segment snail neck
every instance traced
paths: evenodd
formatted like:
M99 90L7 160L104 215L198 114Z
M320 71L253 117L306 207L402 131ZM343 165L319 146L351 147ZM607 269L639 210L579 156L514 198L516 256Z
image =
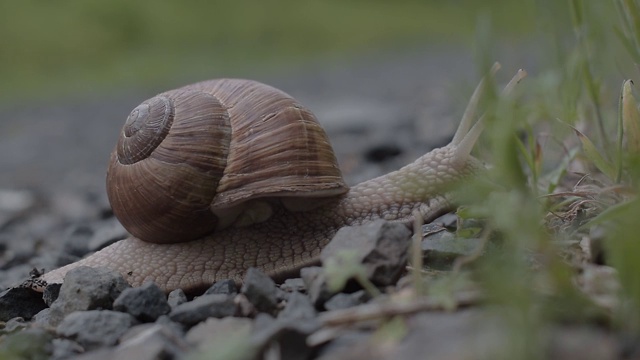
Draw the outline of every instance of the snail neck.
M413 212L418 210L426 222L451 209L452 189L456 182L475 173L484 167L476 158L468 156L462 161L457 161L455 157L455 146L445 146L422 156L412 163L398 170L368 181L363 182L353 187L341 200L338 209L345 219L345 225L356 225L370 220L381 219L396 221L409 222L413 220Z

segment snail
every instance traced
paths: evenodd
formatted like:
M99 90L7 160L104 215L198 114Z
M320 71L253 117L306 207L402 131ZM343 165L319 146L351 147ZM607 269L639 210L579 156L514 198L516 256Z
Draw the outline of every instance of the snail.
M476 122L475 113L482 90L482 81L477 87L451 143L428 153L398 170L349 188L343 180L326 134L312 113L284 92L254 81L233 79L205 81L162 93L136 107L128 117L112 155L107 173L107 192L115 215L132 235L81 260L41 275L41 283L61 283L69 270L79 266L106 267L119 272L133 287L151 280L167 292L179 288L189 292L203 289L221 278L240 281L249 267L256 267L278 280L290 276L303 267L317 263L320 251L341 227L362 224L378 219L411 223L416 210L427 222L452 209L453 199L449 184L455 181L475 174L485 166L470 154L483 128L482 116ZM505 90L525 76L520 70Z

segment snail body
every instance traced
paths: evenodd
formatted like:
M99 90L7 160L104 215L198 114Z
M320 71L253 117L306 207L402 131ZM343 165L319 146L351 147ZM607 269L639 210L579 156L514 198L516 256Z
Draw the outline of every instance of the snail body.
M341 227L362 224L378 219L411 223L417 210L427 222L452 208L451 182L471 176L485 167L470 154L482 130L482 122L473 123L480 84L451 143L428 153L401 169L348 188L342 179L326 135L310 112L281 91L253 81L225 79L203 82L161 94L137 107L129 117L111 159L107 177L109 197L117 217L133 236L113 244L79 261L44 274L41 278L45 283L60 283L68 271L79 266L106 267L121 273L130 284L135 286L151 280L167 292L177 288L192 292L207 287L215 281L228 278L240 281L249 267L256 267L275 278L283 278L293 274L302 267L317 263L320 251ZM170 175L187 174L186 180L154 180L161 173L155 168L130 170L143 159L152 158L154 163L142 167L154 167L163 162L178 167L169 171ZM165 146L152 139L152 145L133 145L127 141L136 133L145 139L159 133L163 139L178 134L178 142ZM261 151L269 153L272 164L262 164L252 157L244 165L228 164ZM200 99L187 125L175 125L186 112L181 105L194 99ZM216 150L225 155L213 162L213 170L204 170L205 175L191 173L204 169L211 154L219 155ZM165 152L187 150L197 155L185 159ZM151 177L163 192L156 195L143 177ZM292 150L288 152L276 146L286 144L292 135L296 137ZM166 224L175 209L183 225ZM273 124L284 128L272 130L255 130L274 119ZM222 124L222 129L208 129L212 125L202 124L205 118ZM197 195L201 189L219 191L213 195ZM183 207L184 202L195 199L196 208ZM155 205L151 200L168 200L170 205ZM195 190L184 187L205 179ZM246 181L255 172L259 184ZM169 131L160 126L170 121L173 125ZM224 143L218 140L230 134L232 139ZM138 215L143 211L154 210L154 215ZM194 132L179 126L196 127Z

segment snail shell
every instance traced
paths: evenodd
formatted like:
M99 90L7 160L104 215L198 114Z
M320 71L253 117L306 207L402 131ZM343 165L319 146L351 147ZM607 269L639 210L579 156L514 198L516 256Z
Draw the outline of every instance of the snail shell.
M280 203L293 212L308 210L322 203L308 198L331 197L348 192L327 136L312 113L284 92L255 81L232 79L222 79L202 82L162 93L144 102L134 109L127 119L111 157L107 175L107 193L115 215L132 235L148 242L165 243L188 241L228 226L244 226L263 221L270 217L272 204Z

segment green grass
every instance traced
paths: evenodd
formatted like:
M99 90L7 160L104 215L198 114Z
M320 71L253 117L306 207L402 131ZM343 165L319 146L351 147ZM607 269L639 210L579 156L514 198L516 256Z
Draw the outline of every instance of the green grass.
M265 1L243 0L228 2L203 2L195 1L167 2L118 0L107 2L93 0L53 3L28 1L4 2L0 7L0 89L4 98L35 94L84 92L108 87L145 86L190 78L207 77L294 65L303 62L354 56L373 51L385 50L391 52L435 42L467 43L474 29L478 14L490 14L496 26L504 30L504 38L516 38L534 28L531 1L515 2L506 0L441 2L437 1L299 1L289 0ZM523 9L518 18L512 15Z

